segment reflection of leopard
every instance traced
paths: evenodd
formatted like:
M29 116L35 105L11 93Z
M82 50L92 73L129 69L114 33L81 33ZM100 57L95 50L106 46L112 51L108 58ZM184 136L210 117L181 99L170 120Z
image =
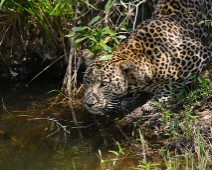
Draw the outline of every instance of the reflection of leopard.
M177 89L181 88L183 84L191 82L193 76L200 73L205 67L209 61L212 54L207 48L203 46L201 42L206 35L207 31L207 24L197 24L203 20L211 20L210 7L209 0L159 0L152 18L143 22L129 38L120 45L118 51L112 53L113 57L109 60L105 61L95 60L88 68L84 77L86 87L86 91L84 97L84 104L91 113L100 114L107 113L110 109L115 108L120 104L123 105L122 100L125 96L134 96L129 100L133 100L133 98L141 92L150 92L154 93L154 99L159 100L170 96L170 90L173 88ZM152 109L150 100L142 107L144 111Z

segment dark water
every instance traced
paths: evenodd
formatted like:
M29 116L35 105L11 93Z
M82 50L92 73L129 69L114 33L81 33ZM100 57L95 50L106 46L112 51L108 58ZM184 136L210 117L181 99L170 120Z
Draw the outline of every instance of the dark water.
M95 117L91 114L85 112L83 108L79 107L75 109L76 114L82 128L78 129L72 121L72 117L69 108L66 104L63 97L58 95L59 93L55 92L49 93L50 91L59 88L53 83L32 84L27 88L21 85L15 88L3 83L0 88L0 157L0 170L63 170L97 170L101 169L100 164L100 160L98 157L98 150L101 150L104 158L114 158L114 154L109 154L109 150L117 151L118 149L116 142L117 140L125 148L127 144L126 139L114 124L114 123L110 118L104 117ZM132 169L138 165L137 159L133 157L123 156L123 161L120 161L122 165L120 169L125 170ZM124 154L129 155L127 149ZM79 131L83 137L83 140L80 136ZM66 132L63 128L67 130Z

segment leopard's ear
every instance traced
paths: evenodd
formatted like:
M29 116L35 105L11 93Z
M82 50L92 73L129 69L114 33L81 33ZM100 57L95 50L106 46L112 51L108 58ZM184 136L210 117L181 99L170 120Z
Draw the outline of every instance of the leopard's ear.
M90 50L86 49L85 49L81 51L82 53L82 57L84 61L86 67L89 67L94 59L94 55Z
M121 62L119 66L120 66L120 68L122 71L123 72L127 74L128 73L132 71L135 67L135 65L130 61L124 61L122 62Z

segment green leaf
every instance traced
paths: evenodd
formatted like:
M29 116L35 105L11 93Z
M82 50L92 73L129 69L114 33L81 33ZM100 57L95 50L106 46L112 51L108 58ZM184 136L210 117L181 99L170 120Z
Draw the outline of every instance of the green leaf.
M106 51L111 52L111 48L102 41L98 44Z
M205 13L205 9L204 5L200 5L200 9L202 13Z
M209 34L211 38L212 36L212 22L210 22L208 30L208 34Z
M204 21L206 20L201 20L198 24L200 25L206 22Z
M105 13L108 13L112 5L111 4L111 0L108 0L105 6L105 10L104 8Z
M89 6L96 10L98 10L95 6L91 5L87 0L81 0L81 2L83 2Z
M101 16L97 16L95 17L90 21L88 25L90 26L91 25L97 21L100 17Z
M116 44L119 44L119 41L115 38L114 40Z
M73 42L75 43L78 43L88 38L89 37L84 37L82 38L77 39Z
M201 24L200 25L206 22L210 22L210 20L202 20L197 24Z
M115 151L107 151L114 154L118 156L119 154Z
M86 29L90 27L83 26L85 27L73 27L72 30L75 31L81 31Z
M119 150L119 153L124 154L124 151L125 149L121 147L122 146L118 143L120 142L116 142L118 146Z
M125 26L124 26L120 28L120 30L125 31L127 30Z
M128 38L124 35L121 35L117 36L117 38L123 39Z
M91 36L89 36L89 38L92 42L93 41L97 43L97 41L95 37Z
M112 30L108 28L110 27L106 26L108 27L104 27L102 31L104 32L102 33L103 35L107 34L112 35L116 33Z
M48 15L53 15L57 16L59 14L58 7L59 9L59 4L56 4L56 7L52 10L54 11L50 11L52 12Z
M0 5L1 8L2 6L5 1L6 0L1 0Z
M99 60L103 61L104 60L108 60L112 58L113 57L112 53L111 55L105 55L100 57Z
M74 34L69 34L65 35L65 37L74 37L76 35Z
M188 8L185 8L184 11L185 14L188 15Z
M104 43L108 43L110 41L111 37L109 36L108 36L104 39Z
M127 5L121 0L120 2L122 6L123 5L127 10Z

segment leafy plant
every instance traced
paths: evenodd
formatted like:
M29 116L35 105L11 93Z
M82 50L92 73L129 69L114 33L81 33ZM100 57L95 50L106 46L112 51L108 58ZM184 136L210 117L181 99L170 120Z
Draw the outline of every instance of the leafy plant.
M63 38L63 31L70 28L68 24L63 25L62 23L67 23L69 19L73 20L74 9L73 5L75 4L73 0L64 0L60 1L58 0L54 1L48 0L26 1L18 0L8 0L6 1L2 1L0 4L2 8L2 10L6 11L10 11L18 15L18 18L19 26L23 25L27 25L24 29L28 32L29 32L30 25L33 26L39 30L45 41L46 41L49 48L55 51L59 46L61 39L63 44ZM61 27L64 26L66 27L66 29Z
M148 163L144 161L139 161L139 165L138 166L140 170L150 170L151 169L158 170L161 168L156 167L161 164L153 163Z
M195 148L196 154L193 152L188 148L184 148L184 150L181 150L181 154L177 153L177 148L174 153L167 149L163 148L159 149L159 152L160 154L163 158L166 168L172 170L176 170L187 169L185 170L192 169L190 170L199 169L211 169L211 165L212 159L211 161L211 156L208 152L208 151L205 147L205 140L202 134L201 135L201 131L200 127L197 127L193 126L195 138L194 136L193 138L195 145L196 146L193 146L194 150Z
M211 38L212 36L212 21L210 20L202 20L198 23L200 24L209 23L208 26L209 26L208 29L208 34Z
M93 18L89 24L87 25L89 26L78 27L74 27L72 30L76 33L66 35L66 37L73 37L74 39L74 44L75 46L79 46L84 42L83 44L90 44L90 50L96 55L103 52L104 53L106 54L112 51L111 47L109 46L110 44L113 48L117 48L119 43L119 40L127 37L123 35L117 35L115 31L110 29L108 26L104 27L105 28L95 27L91 27L100 17L98 16L94 18Z
M101 150L98 151L98 156L100 160L100 165L102 170L107 170L109 165L110 168L108 169L114 170L115 170L115 169L117 165L117 161L119 161L122 155L125 155L124 150L118 142L116 142L116 143L118 147L118 151L109 151L109 153L111 153L116 157L114 158L104 158L101 152Z
M195 89L190 91L187 95L186 99L190 104L194 104L194 103L196 104L200 98L201 99L207 97L210 93L209 80L202 77L198 77L194 80L194 84L199 83L199 87Z
M197 118L199 117L197 116L192 116L191 112L192 114L192 108L187 106L184 106L184 110L185 109L183 113L184 115L184 121L185 129L185 133L187 137L190 137L192 129L192 121Z
M154 168L155 170L159 168L157 166L161 165L160 164L154 163L148 163L147 160L146 156L147 146L147 142L146 142L142 133L140 129L139 132L139 141L141 142L142 150L143 160L139 160L138 170L139 169L144 170L142 169L149 170L153 168Z

